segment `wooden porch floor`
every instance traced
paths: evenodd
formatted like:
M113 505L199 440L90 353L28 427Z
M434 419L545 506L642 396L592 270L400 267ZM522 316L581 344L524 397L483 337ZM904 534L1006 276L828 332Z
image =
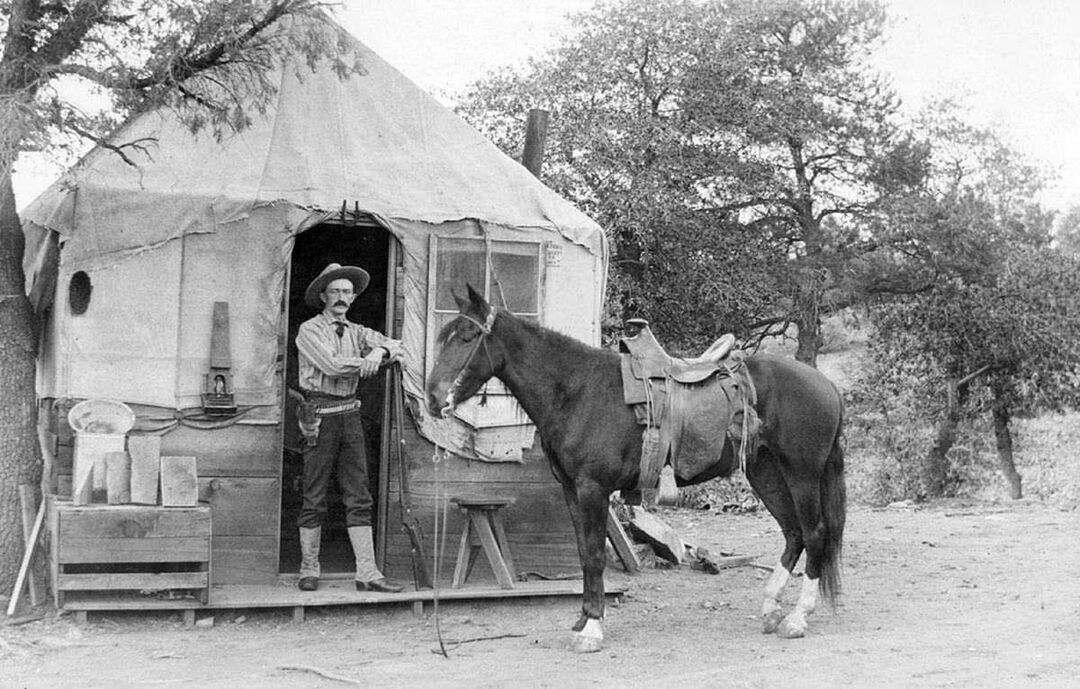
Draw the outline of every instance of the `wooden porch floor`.
M203 604L195 597L166 598L123 592L97 592L80 595L67 595L62 609L75 613L76 622L85 623L90 612L145 610L182 612L186 625L194 625L196 612L233 609L259 609L270 608L291 609L294 622L303 622L306 608L327 606L408 604L418 616L424 614L424 605L433 605L436 594L433 590L413 590L410 586L400 593L356 592L351 575L345 574L324 575L316 592L300 591L297 587L298 575L280 575L276 584L260 585L216 585L211 587L208 603ZM437 594L439 601L451 601L561 596L581 596L582 580L519 580L512 589L502 589L493 581L477 581L456 589L441 585ZM616 574L605 578L605 590L608 595L621 597L629 588L630 578Z

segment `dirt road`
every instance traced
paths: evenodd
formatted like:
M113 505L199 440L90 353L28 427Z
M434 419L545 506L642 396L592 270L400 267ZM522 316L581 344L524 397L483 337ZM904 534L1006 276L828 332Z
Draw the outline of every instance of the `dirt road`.
M88 626L78 627L65 617L0 628L0 687L229 687L376 687L731 687L1076 687L1080 681L1080 553L1080 512L1064 512L1028 503L948 503L925 508L850 509L845 556L845 594L837 613L819 610L805 639L789 641L762 634L756 617L766 572L748 566L710 575L684 567L672 570L652 569L634 578L623 604L608 609L605 650L581 657L566 650L579 603L574 599L442 605L438 621L450 658L439 656L435 619L415 617L407 606L311 610L304 624L291 624L287 611L239 611L217 615L211 628L185 629L175 615L95 615ZM658 513L691 543L717 551L762 555L758 562L771 565L782 543L774 522L765 515L731 515L680 510ZM785 595L790 606L799 590L794 580Z

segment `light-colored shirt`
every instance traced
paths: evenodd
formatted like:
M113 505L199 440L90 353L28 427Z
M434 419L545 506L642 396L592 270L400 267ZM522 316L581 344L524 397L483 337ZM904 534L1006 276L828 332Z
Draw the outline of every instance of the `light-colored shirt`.
M402 351L401 341L390 338L373 329L347 321L342 337L338 338L335 318L323 312L301 324L296 339L298 354L298 385L304 390L344 397L351 397L355 395L360 377L359 372L362 358L376 348L386 348L391 360L400 358Z

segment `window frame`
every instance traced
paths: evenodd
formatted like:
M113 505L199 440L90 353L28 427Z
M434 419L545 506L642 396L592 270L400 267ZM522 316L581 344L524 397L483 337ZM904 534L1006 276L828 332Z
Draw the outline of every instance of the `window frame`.
M498 301L492 299L492 289L499 280L493 273L493 256L501 245L524 245L535 247L536 271L535 296L536 312L510 311L516 315L526 317L542 325L546 324L546 301L545 297L546 277L546 260L548 242L541 239L496 239L486 236L460 237L431 234L429 242L426 323L425 361L424 366L425 378L429 375L434 364L436 340L442 323L447 322L439 316L448 316L459 313L456 303L452 309L438 309L438 298L441 290L448 289L447 285L439 285L439 262L442 256L440 242L475 242L482 243L484 250L484 283L482 287L484 299L497 308L502 308ZM458 417L475 426L467 417L477 417L478 411L475 407L478 401L474 398L460 405ZM493 379L485 387L486 395L510 397L509 393L500 381ZM518 408L517 416L523 419L524 413ZM504 275L500 281L504 283L508 280Z

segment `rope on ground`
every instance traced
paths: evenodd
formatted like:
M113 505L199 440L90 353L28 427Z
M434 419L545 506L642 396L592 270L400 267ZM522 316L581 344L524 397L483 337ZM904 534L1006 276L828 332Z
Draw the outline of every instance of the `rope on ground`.
M521 638L528 635L524 633L507 633L498 635L475 637L459 640L451 640L446 642L449 646L454 647L469 643L502 639L507 638ZM441 654L440 649L431 649L432 653Z
M360 686L366 686L366 683L360 680L345 676L332 673L312 666L298 665L283 665L278 667L280 670L312 673L330 680Z

